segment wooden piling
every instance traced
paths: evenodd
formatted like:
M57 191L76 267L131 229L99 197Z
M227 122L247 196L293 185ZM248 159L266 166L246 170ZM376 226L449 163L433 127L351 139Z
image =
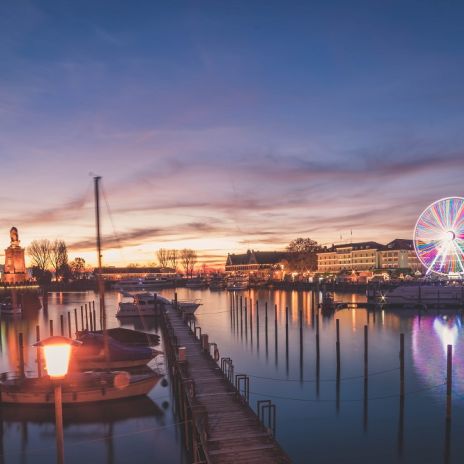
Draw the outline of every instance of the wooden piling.
M95 331L97 330L96 325L96 312L94 308L92 312L93 314L93 326Z
M88 311L87 303L85 303L85 319L86 325L85 323L86 330L89 330L89 326Z
M452 345L447 345L447 365L446 388L446 417L447 421L451 421L452 403Z
M251 345L253 345L253 314L252 307L253 303L251 297L250 299L250 335Z
M400 335L400 351L399 355L400 359L400 396L403 397L405 392L404 385L405 376L404 367L405 366L404 359L404 335L402 332Z
M82 304L80 308L81 318L81 329L83 332L85 328L84 323L84 319L83 306Z
M336 357L337 367L336 372L338 378L340 375L341 366L340 351L340 323L339 319L336 319Z
M244 314L245 332L245 338L247 341L248 337L248 300L245 296L244 307ZM250 310L251 312L251 307Z
M71 338L72 338L71 318L71 314L68 310L67 315L67 319L68 333L68 337Z
M364 431L367 431L368 415L368 327L366 324L364 327L364 397L363 406L364 404L363 411L363 423Z
M240 297L240 328L241 338L243 338L243 299L241 295ZM246 301L245 303L245 312L246 310Z
M265 305L265 341L266 357L268 357L268 303L266 300Z
M257 299L256 304L256 327L257 343L259 346L259 328L260 324L259 313L259 303Z
M286 342L287 352L288 350L288 344L289 326L289 309L290 308L286 307L285 314L285 324L286 338Z
M278 358L278 329L277 310L277 304L275 304L275 316L274 320L275 326L275 362L277 366Z
M53 336L53 320L50 320L49 323L49 336Z
M74 315L75 331L77 335L78 329L79 331L78 326L78 321L77 312L77 308L74 308Z
M19 369L20 375L23 379L25 377L25 373L24 354L23 334L19 333L18 336L18 340L19 360Z
M64 336L64 318L62 314L60 316L60 335L63 336Z
M37 372L38 377L40 378L42 374L41 363L41 348L38 346L37 345L36 352ZM40 327L38 324L36 327L36 342L39 342L40 340Z

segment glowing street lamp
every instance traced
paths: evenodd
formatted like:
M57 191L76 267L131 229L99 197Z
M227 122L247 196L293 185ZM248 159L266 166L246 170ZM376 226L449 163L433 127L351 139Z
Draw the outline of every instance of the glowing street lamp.
M58 464L64 464L64 448L63 425L62 398L62 381L68 373L69 365L71 356L72 346L81 344L81 342L61 336L51 336L34 344L34 346L42 348L45 362L45 369L50 377L54 384L55 415L56 433L57 459Z

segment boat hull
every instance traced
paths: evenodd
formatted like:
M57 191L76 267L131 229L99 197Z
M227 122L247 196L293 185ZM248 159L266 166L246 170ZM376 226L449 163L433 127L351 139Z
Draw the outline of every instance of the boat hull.
M79 384L65 383L62 390L62 398L63 404L78 404L117 400L146 395L153 389L162 377L156 374L151 375L146 375L132 376L129 384L120 388L115 386L97 382L92 386L87 385L83 389ZM40 378L36 383L27 381L37 379L28 379L22 385L20 384L10 388L4 385L0 386L1 400L2 403L18 404L54 404L53 384L48 380L41 382Z

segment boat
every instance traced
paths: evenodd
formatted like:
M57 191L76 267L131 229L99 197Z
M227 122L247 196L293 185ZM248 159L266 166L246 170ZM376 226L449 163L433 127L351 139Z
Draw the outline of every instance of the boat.
M145 291L173 287L175 284L175 280L164 277L160 277L153 274L149 274L143 278L134 278L122 279L116 282L114 286L115 289L121 291L128 290L137 291Z
M411 285L400 285L384 291L378 291L374 294L371 294L379 304L400 307L409 307L411 308L423 306L432 307L447 307L454 308L464 306L464 286L460 285Z
M224 279L222 277L218 276L212 278L209 285L210 290L214 291L219 290L225 289L226 287L226 283Z
M148 368L144 372L132 373L122 370L99 372L70 372L62 382L62 400L64 405L109 401L145 395L164 377ZM54 390L55 384L48 376L31 378L12 373L1 373L0 378L0 391L2 403L23 404L54 404Z
M137 293L129 295L134 300L131 302L123 302L119 303L119 308L116 314L117 318L125 317L144 316L160 316L166 305L170 305L171 301L155 293ZM129 297L127 293L123 295Z
M82 343L74 348L72 360L70 367L71 370L110 369L126 369L144 366L157 356L163 353L147 346L130 346L116 340L109 336L108 339L108 355L105 357L104 335L100 333L88 332L81 335L78 340Z
M160 335L154 334L118 327L116 328L107 329L107 333L109 337L124 344L128 346L154 346L159 345L160 339ZM103 331L99 330L93 331L84 330L77 332L77 339L80 339L80 337L87 333L94 333L103 335Z
M22 308L20 304L18 304L14 305L11 299L12 298L7 297L0 301L0 314L3 315L14 315L19 314L22 312Z
M226 286L227 291L241 291L246 290L249 288L249 284L248 280L232 280L227 283L227 288Z
M206 280L200 277L196 277L191 279L190 279L186 282L186 286L187 288L196 289L206 288L207 287L207 283Z

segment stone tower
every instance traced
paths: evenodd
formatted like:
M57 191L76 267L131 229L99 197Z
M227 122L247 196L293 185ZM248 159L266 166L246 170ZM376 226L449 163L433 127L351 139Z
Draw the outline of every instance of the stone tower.
M19 244L18 231L16 227L12 227L10 231L10 246L5 251L5 265L3 279L4 283L14 284L23 282L27 280L25 261L25 251Z

